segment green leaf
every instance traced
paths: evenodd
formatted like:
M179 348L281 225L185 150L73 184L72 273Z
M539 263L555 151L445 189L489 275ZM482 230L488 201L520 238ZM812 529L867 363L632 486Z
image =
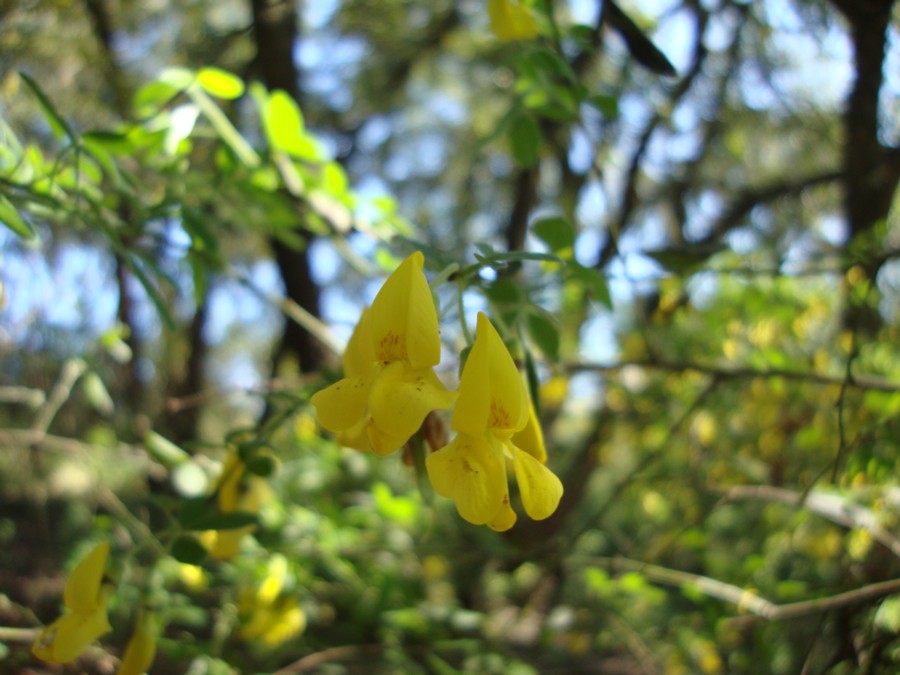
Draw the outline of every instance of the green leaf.
M258 517L254 514L246 512L236 511L232 511L225 513L214 510L209 511L192 519L187 522L181 522L186 529L195 530L226 530L239 529L244 527L253 526L258 524Z
M623 12L615 2L605 2L604 7L604 19L625 41L629 51L636 61L650 70L658 74L671 77L677 75L677 71L668 59L654 44L628 15Z
M251 474L265 478L271 477L276 471L278 467L278 462L272 455L264 454L260 454L249 460L246 464L246 471Z
M348 178L343 168L336 162L329 162L322 167L321 188L337 199L343 199L346 195L348 187Z
M510 252L491 252L490 255L482 255L476 254L476 258L484 265L489 266L512 262L530 261L564 263L564 262L559 256L545 253L524 251L512 251Z
M149 83L140 88L134 96L133 105L139 117L145 117L157 114L159 111L183 90L183 88L174 86L171 83L160 81Z
M599 302L608 308L612 310L612 303L607 280L600 271L593 268L583 266L576 261L572 260L567 264L567 269L572 278L584 285L586 289L593 299Z
M302 112L294 99L288 94L282 90L274 90L270 95L264 109L263 116L263 126L270 144L273 148L302 159L316 160L321 157L316 144L306 135Z
M522 301L522 290L520 286L508 277L501 277L483 289L489 300L499 306L504 306L519 305Z
M547 79L552 79L561 78L573 83L577 82L577 78L571 67L562 56L555 51L544 47L540 47L533 50L526 58L531 65L534 72Z
M182 210L182 224L185 230L191 238L192 244L192 248L198 251L218 251L219 243L216 237L206 224L206 220L209 216L199 209L188 206L184 206Z
M879 628L885 631L895 633L900 633L900 595L894 595L885 599L878 608L874 617L874 625Z
M547 359L556 362L559 360L560 352L560 339L559 328L553 320L543 313L532 312L527 316L526 323L529 337Z
M693 246L671 247L648 251L644 253L672 273L680 275L689 274L695 271L707 262L709 258L727 248L722 243L708 246Z
M14 205L4 196L0 194L0 220L19 236L26 240L33 240L37 239L37 234L33 227L23 219Z
M128 263L129 268L135 275L166 325L171 330L176 330L175 322L169 309L166 301L144 270L142 269L141 264L147 264L153 269L161 275L161 272L156 265L143 256L137 253L133 253L125 258ZM139 258L143 263L136 262Z
M521 112L512 119L508 134L513 157L518 164L524 167L533 166L538 160L540 156L541 134L537 123L528 113Z
M100 130L95 130L82 135L81 139L84 145L91 148L101 148L108 153L116 155L133 155L136 149L135 145L130 139L128 135L120 132L116 132Z
M193 536L181 536L173 541L170 550L171 555L178 561L185 564L197 565L202 563L207 556L207 552L204 546Z
M571 257L574 248L576 232L574 227L568 219L561 217L551 217L542 219L534 223L532 227L533 233L547 244L553 252L558 254L567 253L567 257Z
M82 379L81 385L87 399L92 408L104 416L108 416L114 413L115 409L115 405L106 387L97 373L93 371L88 371Z
M98 143L84 135L81 139L81 145L85 152L101 167L103 171L113 182L117 188L127 188L127 184L111 154L107 150L102 143Z
M481 256L486 260L494 257L496 254L495 250L486 242L476 242L475 245Z
M199 496L181 500L181 507L178 511L177 516L177 522L187 529L195 529L194 524L208 518L212 515L217 513L218 509L212 498L205 496Z
M617 118L619 113L618 98L610 95L598 95L589 96L585 99L588 104L592 106L600 112L607 118Z
M269 443L264 440L255 439L251 440L237 441L238 456L241 462L245 464L254 458L261 452L271 452L271 447Z
M155 459L164 465L171 468L189 460L190 456L187 452L169 440L155 432L149 431L144 438L144 447Z
M40 87L34 80L24 73L20 72L19 75L26 84L32 91L38 100L41 109L54 135L60 140L67 138L74 141L76 136L72 128L58 112L53 104Z
M585 50L591 48L597 38L597 30L592 26L584 24L574 24L569 30L569 37L576 42L581 50Z
M243 81L235 75L222 69L212 67L208 67L200 70L197 75L197 83L208 93L219 98L226 99L235 99L243 95L245 88Z

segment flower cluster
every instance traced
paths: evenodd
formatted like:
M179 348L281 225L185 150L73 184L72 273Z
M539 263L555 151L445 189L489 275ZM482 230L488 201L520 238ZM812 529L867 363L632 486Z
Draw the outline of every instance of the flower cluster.
M479 312L475 341L460 378L459 397L450 426L458 433L452 442L427 458L426 464L429 477L437 494L453 499L461 516L472 524L485 524L498 531L509 529L517 520L510 504L507 479L507 465L512 464L526 513L535 520L545 519L555 511L563 491L561 482L544 464L547 458L539 425L525 385L504 343L486 316Z
M384 456L404 446L419 429L430 412L455 406L450 425L457 437L426 458L426 471L437 494L453 499L460 515L469 522L502 531L512 527L517 518L510 504L507 470L514 472L525 511L532 519L545 519L557 509L563 490L560 480L545 466L547 456L539 424L526 387L505 344L485 314L479 313L475 341L463 370L458 393L447 390L432 371L441 358L436 309L423 269L425 258L418 251L407 258L387 280L370 307L364 311L350 339L343 358L345 378L311 397L323 427L335 433L340 444Z
M311 397L322 425L336 434L338 442L355 449L387 455L402 447L419 428L429 411L449 408L457 397L436 378L432 368L440 362L440 342L436 309L423 270L425 257L417 252L406 259L387 280L368 309L364 311L349 341L343 357L345 378Z
M256 514L269 495L267 484L264 480L249 474L237 448L232 447L223 465L221 474L215 487L218 509L223 514L238 512ZM252 533L255 529L255 525L248 525L243 527L219 530L209 530L202 533L200 540L214 559L227 560L237 555L245 535Z
M110 546L106 541L94 547L76 566L67 580L64 591L65 613L40 632L32 648L34 655L49 663L64 664L75 660L100 636L112 630L107 613L107 605L114 587L104 579ZM157 631L155 615L143 610L138 617L134 632L130 640L116 675L135 675L147 671L154 657Z
M275 647L301 634L306 626L306 616L296 597L283 593L284 587L289 575L288 561L284 555L274 554L269 559L266 569L266 578L256 586L242 588L239 596L238 611L243 623L240 634L245 640L257 642L269 648Z

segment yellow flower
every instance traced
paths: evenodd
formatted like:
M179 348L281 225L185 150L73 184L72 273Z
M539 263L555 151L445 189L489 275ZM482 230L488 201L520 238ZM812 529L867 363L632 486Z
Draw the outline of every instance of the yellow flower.
M120 665L117 671L117 675L140 675L146 672L154 660L156 649L156 642L158 631L158 627L155 614L149 611L141 610L138 615L134 631L127 646Z
M306 625L306 616L295 597L281 597L281 592L289 571L287 559L282 555L274 554L270 559L265 580L255 589L245 589L241 592L239 611L245 620L239 635L247 640L260 642L269 647L274 647L302 633Z
M32 648L34 655L47 662L61 664L74 660L98 637L111 630L107 614L107 604L112 587L102 583L109 552L109 544L104 542L97 545L74 569L68 579L64 591L64 604L67 611L53 623L42 630Z
M542 435L526 388L504 343L486 316L479 312L475 342L461 375L458 400L450 426L458 432L453 442L426 458L426 466L431 483L438 494L453 499L461 516L472 524L485 524L498 531L509 529L517 519L509 503L507 465L512 464L526 513L535 520L545 519L556 510L563 491L561 481L544 465L546 457Z
M238 511L249 513L257 513L268 494L264 480L254 476L245 477L245 466L240 459L237 449L233 448L225 461L217 487L218 503L219 510L223 513ZM253 532L256 526L250 525L244 527L222 530L212 530L204 532L201 536L201 541L213 557L220 560L228 560L237 554L244 536Z
M520 1L514 0L488 0L487 9L490 21L491 30L501 42L534 39L538 34L538 26L532 11Z
M364 311L349 341L343 357L345 378L314 395L311 399L323 427L335 433L339 443L352 448L387 455L403 446L419 428L430 410L450 408L457 394L447 390L431 369L440 361L440 343L437 314L428 284L423 272L424 258L420 251L411 255L390 275L369 308Z

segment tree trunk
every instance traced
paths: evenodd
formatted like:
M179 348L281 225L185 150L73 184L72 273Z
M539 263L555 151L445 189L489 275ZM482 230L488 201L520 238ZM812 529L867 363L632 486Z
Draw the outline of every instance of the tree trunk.
M282 89L301 105L300 74L292 57L298 37L296 3L289 0L251 0L254 23L254 36L257 48L255 69L269 90ZM308 248L298 251L273 238L271 243L284 284L287 296L314 316L320 317L320 290L312 278ZM323 346L306 330L292 321L287 321L275 362L290 354L297 358L301 372L317 371L323 365L325 353ZM308 243L312 237L302 224L302 204L297 200L299 227Z

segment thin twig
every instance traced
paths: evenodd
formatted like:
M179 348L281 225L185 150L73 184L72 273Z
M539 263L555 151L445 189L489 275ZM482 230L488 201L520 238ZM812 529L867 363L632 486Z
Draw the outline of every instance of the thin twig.
M7 403L16 403L23 404L29 407L36 408L42 405L46 399L46 395L42 390L21 386L0 386L0 401Z
M627 367L637 366L653 370L676 372L692 371L713 376L720 380L763 378L778 378L809 383L887 392L900 392L900 382L873 375L859 375L850 373L840 376L835 376L819 373L777 368L760 369L747 367L734 367L688 362L669 362L650 359L639 359L610 364L571 362L563 365L569 373L586 372L611 373L617 372Z
M166 550L147 525L135 516L115 493L105 487L98 493L98 502L108 509L135 535L143 542L152 547L158 555L163 556L167 554Z
M274 292L267 291L259 287L254 281L234 267L229 267L229 275L236 279L243 285L263 299L279 307L286 316L298 324L312 335L322 344L339 357L344 351L344 345L331 331L325 323L291 299Z
M0 641L5 642L14 642L29 643L34 641L41 630L37 628L27 628L0 626Z
M289 673L295 673L312 671L327 663L366 656L380 655L384 648L378 644L364 644L362 645L348 645L333 647L308 655L275 672L274 675L285 675Z
M618 556L610 558L572 558L573 563L591 564L619 571L639 572L649 580L662 584L681 587L688 586L707 596L728 602L737 606L740 611L746 612L760 619L771 621L789 620L817 614L841 607L874 600L900 592L900 579L893 579L868 585L849 591L821 598L785 604L777 604L759 595L753 590L730 584L705 576L671 569L627 558Z
M87 365L82 359L69 359L63 365L58 379L44 404L38 411L31 429L40 434L45 434L56 414L70 396L72 388L79 378L87 369Z

